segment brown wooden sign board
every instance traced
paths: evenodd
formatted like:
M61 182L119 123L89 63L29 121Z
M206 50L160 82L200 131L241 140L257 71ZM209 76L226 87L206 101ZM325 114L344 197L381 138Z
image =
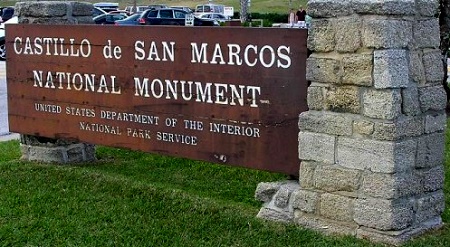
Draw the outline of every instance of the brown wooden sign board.
M52 138L62 138L102 145L127 148L162 154L248 167L297 175L299 167L298 152L298 115L307 109L305 67L307 53L306 44L307 30L272 28L134 26L128 27L85 25L18 25L7 25L7 82L10 131Z

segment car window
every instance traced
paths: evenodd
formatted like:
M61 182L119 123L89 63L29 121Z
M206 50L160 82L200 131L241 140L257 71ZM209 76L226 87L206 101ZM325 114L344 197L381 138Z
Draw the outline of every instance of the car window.
M111 15L107 15L109 16L105 16L105 20L109 22L113 22L114 20L113 16Z
M149 11L148 15L146 16L149 18L156 18L158 13L158 11Z
M160 18L173 18L173 14L172 10L160 10Z
M175 18L185 19L186 17L186 16L185 12L175 10L174 12L175 16Z
M122 20L126 18L126 16L124 15L114 15L113 17L115 22L117 20Z

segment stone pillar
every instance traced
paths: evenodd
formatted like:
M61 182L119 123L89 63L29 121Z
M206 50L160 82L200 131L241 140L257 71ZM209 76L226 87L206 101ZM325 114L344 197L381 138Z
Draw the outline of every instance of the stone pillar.
M350 1L334 0L309 0L307 13L313 17L307 44L312 53L307 62L307 80L311 82L307 96L309 111L301 114L299 120L299 157L301 161L299 176L299 189L292 192L288 200L293 212L292 221L299 225L326 233L350 235L378 242L399 244L425 231L442 226L441 215L444 209L444 170L443 166L446 122L446 94L442 85L444 75L442 56L439 48L440 42L438 15L439 0L395 0L389 1L367 0ZM266 202L259 216L270 219L275 212L284 212L270 205L282 189L263 190L269 186L258 186L256 197Z
M19 19L19 23L40 24L93 24L92 12L93 4L85 2L63 1L25 1L16 3L15 8L15 12ZM81 143L75 141L59 139L53 139L42 137L27 135L21 135L21 142L20 146L22 154L21 160L39 161L44 162L66 163L87 162L96 160L95 153L95 146L91 144Z

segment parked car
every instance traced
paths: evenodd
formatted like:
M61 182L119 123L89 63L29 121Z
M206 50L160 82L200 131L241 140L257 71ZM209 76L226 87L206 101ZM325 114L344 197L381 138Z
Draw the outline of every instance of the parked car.
M114 10L116 11L111 11L107 13L112 14L122 13L128 16L132 15L131 14L131 13L125 10Z
M147 6L127 6L125 9L125 11L127 11L131 13L135 13L139 12L141 13L147 9L149 9L149 7Z
M186 18L189 17L193 18L193 26L219 26L219 23L217 21L210 19L202 19L195 17L190 13L183 10L170 8L164 8L162 9L153 9L144 11L139 19L139 23L143 25L179 25L183 26L186 25Z
M203 13L197 16L200 18L205 19L213 19L219 22L219 23L222 22L222 23L226 21L231 19L231 18L222 14L216 13Z
M139 20L140 17L142 13L141 12L137 12L128 17L124 19L115 21L114 25L119 26L126 25L130 26L131 25L140 25Z
M107 12L114 11L119 9L119 3L111 2L101 2L97 3L93 3L94 7L97 7L102 9Z
M108 13L97 16L93 18L95 24L103 24L101 25L110 24L115 24L115 21L120 20L122 20L128 17L128 15L124 13L118 12L120 13Z
M5 22L12 18L14 14L14 7L0 7L0 23Z
M196 6L195 11L195 15L197 16L203 13L218 13L223 14L224 12L224 5L207 3L209 4L201 4Z
M147 9L155 9L168 8L168 6L164 4L154 4L146 6L149 8Z
M5 37L5 25L13 24L17 24L18 22L18 17L16 16L14 16L8 20L7 21L0 24L0 60L5 60L6 58L6 54Z
M194 11L190 8L186 6L170 6L170 8L179 9L183 10L189 13L193 13Z
M98 7L93 7L91 13L92 11L92 16L93 18L100 15L108 13L106 11Z

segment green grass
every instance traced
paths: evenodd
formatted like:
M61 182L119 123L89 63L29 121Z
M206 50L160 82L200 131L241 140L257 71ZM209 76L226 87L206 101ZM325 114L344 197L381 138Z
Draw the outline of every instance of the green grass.
M286 179L284 175L260 171L167 157L122 149L98 147L97 152L98 162L68 166L52 165L20 161L19 141L0 142L0 246L250 246L382 246L350 237L328 237L297 226L264 221L255 217L261 205L253 197L258 182L278 181ZM450 246L450 230L447 224L441 229L427 234L406 244L405 246ZM447 135L446 171L447 179L450 174L448 167L450 159L450 131ZM450 212L447 207L443 215L444 222L448 223L450 219ZM450 182L448 178L445 183L445 193L449 196ZM450 202L450 197L446 196L448 206Z
M326 238L316 233L293 226L264 221L254 218L261 205L252 198L258 182L285 179L284 175L240 168L222 166L176 158L171 158L126 150L98 147L99 162L74 166L60 166L18 161L19 156L18 141L0 143L0 242L1 246L295 246L301 241L307 246L341 246L349 241L355 246L364 246L363 241L354 241L347 238Z
M250 12L269 13L288 13L290 8L297 8L301 5L306 6L307 0L265 0L251 0ZM154 0L137 0L137 5L146 5L160 3L166 4L170 6L179 5L183 6L187 6L193 8L198 4L208 3L208 0L162 0L158 1ZM240 11L240 0L216 0L212 3L223 4L227 6L233 6L236 13ZM115 2L119 3L120 7L124 8L128 5L133 5L134 0L114 0L110 1L98 0L99 1L91 0L85 1L94 3L99 2ZM11 1L7 0L0 2L0 6L10 6L21 1Z

